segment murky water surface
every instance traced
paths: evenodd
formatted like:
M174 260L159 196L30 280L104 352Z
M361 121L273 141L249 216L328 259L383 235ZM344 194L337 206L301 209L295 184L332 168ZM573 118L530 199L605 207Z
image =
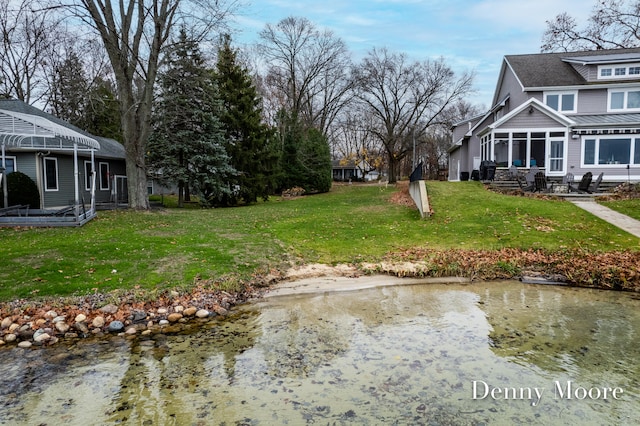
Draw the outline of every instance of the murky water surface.
M158 425L215 425L332 424L383 425L570 424L640 424L640 299L638 295L506 282L466 285L437 285L390 287L353 292L279 298L241 307L232 320L207 322L180 334L161 334L135 339L119 337L100 342L80 341L71 346L60 345L44 350L0 349L0 424L96 425L113 424Z

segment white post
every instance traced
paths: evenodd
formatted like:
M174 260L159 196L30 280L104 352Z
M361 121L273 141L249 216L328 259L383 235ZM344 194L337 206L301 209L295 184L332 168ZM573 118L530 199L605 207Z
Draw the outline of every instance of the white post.
M6 178L6 168L5 149L5 145L3 140L1 151L2 151L2 175L3 179L1 179L2 181L2 186L4 207L8 207L8 192Z
M77 143L74 142L74 178L75 200L75 214L76 220L79 216L79 198L80 200L79 193L79 185L78 178L79 180L78 160L77 156L78 154L78 150Z
M91 215L95 214L96 207L95 192L95 183L96 179L95 166L95 160L94 156L95 150L92 149L91 152Z

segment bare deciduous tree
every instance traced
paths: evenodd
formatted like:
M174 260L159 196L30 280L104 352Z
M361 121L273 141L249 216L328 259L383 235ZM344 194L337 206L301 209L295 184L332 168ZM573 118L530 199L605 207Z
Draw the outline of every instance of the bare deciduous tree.
M52 56L51 50L55 47L54 38L59 32L59 22L50 11L45 10L33 11L36 2L29 0L18 1L6 0L0 0L0 94L18 99L30 104L41 100L47 89L47 59Z
M259 50L268 66L268 74L265 80L275 98L283 102L277 107L285 109L302 120L307 125L318 129L326 136L340 110L349 99L352 82L349 72L351 66L348 51L344 42L330 31L320 31L307 18L287 17L275 25L268 24L260 33L262 42L259 46Z
M359 85L358 98L374 119L372 131L380 141L388 156L389 182L395 182L398 177L400 161L413 151L414 142L430 127L446 122L445 111L471 91L473 73L463 73L458 79L443 59L411 62L404 54L392 53L385 49L373 49L357 69L357 80Z
M147 142L150 132L151 109L155 82L165 46L178 22L190 21L189 27L202 38L223 21L236 5L234 0L132 0L127 2L108 0L62 0L58 3L93 28L102 40L114 73L121 115L122 137L126 152L129 204L132 209L149 209L147 189L147 170L145 159Z
M593 8L585 27L580 28L576 20L566 12L559 14L552 20L547 22L547 28L543 36L541 50L545 52L636 47L640 45L640 1L610 0L598 0Z
M371 116L367 117L363 112L352 109L352 111L346 112L340 122L334 138L334 156L340 160L341 165L346 165L352 163L360 172L365 180L367 174L376 170L380 171L385 161L383 151L379 141L371 131Z

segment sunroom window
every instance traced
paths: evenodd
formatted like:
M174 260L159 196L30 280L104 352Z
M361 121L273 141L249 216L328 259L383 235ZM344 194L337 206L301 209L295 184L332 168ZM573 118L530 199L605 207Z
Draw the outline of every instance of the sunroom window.
M589 138L584 140L584 150L583 161L584 165L614 165L640 164L640 139L624 137L602 137L598 138ZM633 163L630 161L633 157Z

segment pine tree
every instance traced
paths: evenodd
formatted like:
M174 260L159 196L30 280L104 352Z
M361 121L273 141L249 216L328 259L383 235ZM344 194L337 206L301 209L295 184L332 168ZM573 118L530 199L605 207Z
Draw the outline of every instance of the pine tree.
M107 80L98 76L92 80L87 77L83 64L76 51L70 48L69 57L63 61L55 68L52 78L52 89L49 97L50 113L92 134L122 141L122 134L119 106L113 85Z
M155 173L165 181L177 184L179 197L178 206L183 207L185 195L190 188L199 195L204 205L216 204L230 192L228 182L235 174L224 147L225 134L218 116L221 110L211 70L207 68L197 43L186 35L186 31L182 28L178 41L169 56L168 68L159 76L161 93L155 108L154 130L149 142L148 160Z
M330 150L326 137L317 129L305 127L296 116L291 117L282 111L279 118L283 135L283 169L282 190L298 186L304 188L307 193L318 192L327 192L331 189L332 181L332 168Z
M261 101L247 69L239 64L236 52L232 49L230 37L226 35L221 40L215 76L223 109L221 117L226 133L226 150L230 157L232 166L238 171L238 175L230 182L231 190L225 200L227 205L237 204L241 200L246 203L256 202L259 197L265 199L276 189L279 172L279 151L274 133L262 120Z

